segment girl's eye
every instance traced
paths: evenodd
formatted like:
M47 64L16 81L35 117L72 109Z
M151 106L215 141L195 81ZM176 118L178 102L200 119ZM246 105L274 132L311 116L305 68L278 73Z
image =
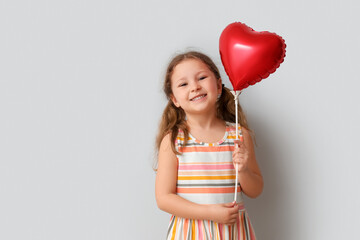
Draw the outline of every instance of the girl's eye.
M204 77L200 77L199 80L202 80L206 78L208 76L202 76Z
M187 84L187 83L183 83L178 86L181 87L188 85Z

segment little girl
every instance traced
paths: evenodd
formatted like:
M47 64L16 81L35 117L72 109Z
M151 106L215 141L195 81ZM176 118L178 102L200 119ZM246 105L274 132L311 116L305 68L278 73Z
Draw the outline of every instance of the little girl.
M244 206L242 198L242 192L252 198L259 196L263 188L263 179L255 157L254 147L245 116L239 106L239 138L244 141L236 140L235 107L233 94L222 83L218 69L209 57L201 53L192 51L176 56L170 63L167 69L164 85L164 91L169 101L162 116L156 143L158 154L156 182L155 190L157 204L160 209L172 214L167 234L167 239L187 240L238 239L255 240L255 234ZM238 189L237 202L233 201L235 190L235 164L238 164Z

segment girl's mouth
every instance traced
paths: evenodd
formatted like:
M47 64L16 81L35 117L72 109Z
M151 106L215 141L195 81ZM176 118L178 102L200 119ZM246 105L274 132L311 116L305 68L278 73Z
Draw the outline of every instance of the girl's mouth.
M201 99L207 96L207 94L202 94L204 95L199 95L189 100L192 101L196 101Z

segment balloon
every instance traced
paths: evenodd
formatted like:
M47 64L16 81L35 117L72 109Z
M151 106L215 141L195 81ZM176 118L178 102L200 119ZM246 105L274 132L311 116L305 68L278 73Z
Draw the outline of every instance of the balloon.
M284 61L286 44L282 38L274 33L266 32L257 32L243 23L239 22L235 22L228 25L223 31L220 37L219 44L220 56L226 72L229 77L235 91L239 91L266 78L278 68L280 64Z

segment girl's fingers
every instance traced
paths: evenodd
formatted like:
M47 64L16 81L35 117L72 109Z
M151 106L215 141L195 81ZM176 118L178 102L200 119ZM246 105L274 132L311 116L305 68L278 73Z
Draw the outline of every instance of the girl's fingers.
M229 224L233 225L234 224L235 224L238 218L238 213L231 215L231 217L229 221Z
M246 156L246 153L234 153L232 157L234 161L235 160L238 160L246 158L247 154Z
M233 152L233 153L237 153L241 152L241 149L239 148L235 148Z
M235 212L231 214L231 218L235 218L235 220L238 214L238 210L235 211Z
M237 213L239 209L239 206L236 204L235 203L232 209L231 208L232 212L233 213Z
M233 151L233 155L235 153L246 153L247 151L247 149L243 146L245 145L241 145L241 146L237 148L235 147Z
M246 150L246 147L244 141L242 141L238 139L236 139L235 141L234 139L234 144L239 146L237 147L239 148L245 148Z
M243 162L243 158L241 156L235 155L233 157L233 163L242 163Z
M224 205L223 206L230 208L234 207L235 205L235 201L231 202L222 204Z
M234 140L234 148L235 150L239 148L240 144L240 140Z
M231 218L235 220L236 222L238 215L238 213L236 213L232 215Z

